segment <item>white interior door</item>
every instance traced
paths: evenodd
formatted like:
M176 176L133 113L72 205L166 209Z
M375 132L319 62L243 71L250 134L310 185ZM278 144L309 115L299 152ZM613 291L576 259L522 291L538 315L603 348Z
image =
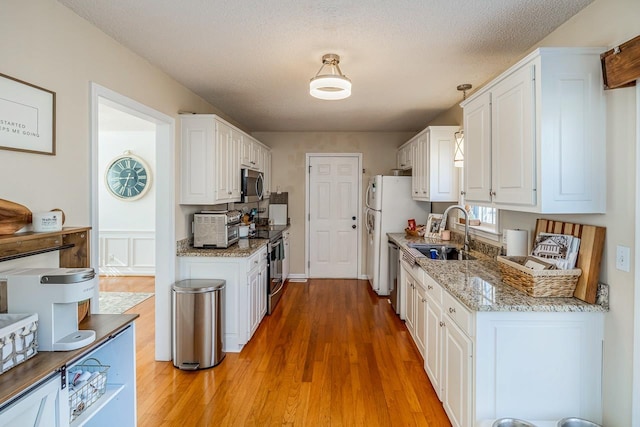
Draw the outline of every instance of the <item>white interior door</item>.
M319 155L309 155L308 206L308 276L322 278L358 278L358 270L359 256L358 251L359 243L360 159L360 155Z

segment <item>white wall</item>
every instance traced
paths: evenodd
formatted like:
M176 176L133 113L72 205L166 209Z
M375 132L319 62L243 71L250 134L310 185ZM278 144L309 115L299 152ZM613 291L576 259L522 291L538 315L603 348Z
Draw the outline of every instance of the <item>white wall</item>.
M136 118L140 122L139 126L140 130L110 131L99 131L99 178L105 176L107 166L117 157L128 151L144 160L149 169L150 187L142 198L131 201L122 200L115 197L108 191L104 179L99 184L99 207L100 275L155 275L155 220L156 188L154 180L156 170L155 125Z
M185 110L218 114L229 119L224 113L216 109L139 56L133 53L54 0L3 0L0 20L0 72L53 91L57 94L56 111L57 155L49 156L0 150L0 180L3 184L0 190L0 197L23 204L33 211L42 211L57 207L63 209L67 217L66 225L85 226L90 224L90 129L90 82L94 82L175 118L179 110ZM176 205L177 229L184 228L184 216L180 207ZM179 171L179 152L175 150L176 171ZM176 141L179 141L180 127L177 119ZM24 176L24 170L35 171L30 176ZM43 177L47 183L47 188L42 187Z

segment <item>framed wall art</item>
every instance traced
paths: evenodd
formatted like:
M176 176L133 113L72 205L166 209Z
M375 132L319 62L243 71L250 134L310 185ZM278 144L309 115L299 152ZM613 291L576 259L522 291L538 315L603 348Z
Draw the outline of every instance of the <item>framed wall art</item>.
M0 149L51 155L55 155L55 92L31 84L0 73Z

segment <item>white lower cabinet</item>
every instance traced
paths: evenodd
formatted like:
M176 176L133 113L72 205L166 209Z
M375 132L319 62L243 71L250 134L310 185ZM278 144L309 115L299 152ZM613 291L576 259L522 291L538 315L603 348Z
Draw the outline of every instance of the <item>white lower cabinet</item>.
M267 286L267 269L266 252L262 251L257 254L252 256L250 262L251 271L249 272L247 280L248 292L248 297L251 303L247 313L249 317L248 322L248 332L249 338L254 334L266 312Z
M411 266L403 260L401 264L402 273L401 278L402 295L405 295L405 323L421 355L424 357L425 353L425 341L426 337L425 330L426 325L425 321L426 309L425 311L426 301L426 296L421 277L423 273L420 267L415 265Z
M442 287L425 274L424 276L425 280L427 300L425 316L425 343L426 347L424 357L424 368L439 398L442 400L442 347L441 343L442 339L443 324L442 317Z
M267 286L268 282L267 271L267 249L266 245L249 257L179 257L179 269L180 279L221 279L226 280L224 304L224 351L229 352L240 352L243 347L251 338L266 313Z
M63 382L68 382L68 373L74 371L78 365L92 358L107 366L106 379L106 391L98 399L85 409L70 422L71 414L69 399L75 393L65 384L63 389L62 373L58 372L42 381L34 384L22 397L0 409L0 426L12 427L35 426L39 427L122 426L135 426L137 422L136 407L135 342L134 324L132 323L116 333L104 342L80 355L66 367L67 379ZM86 397L77 400L84 405ZM97 361L86 362L95 365Z
M426 304L419 309L424 311L425 333L424 368L453 426L462 427L474 426L485 420L510 417L532 420L556 420L570 415L598 422L602 422L601 381L604 314L595 312L520 312L470 311L425 272L420 285L413 283L414 289L426 289ZM420 315L416 313L412 315L414 332ZM412 300L415 307L419 293L415 292ZM408 276L406 262L404 274ZM413 332L414 341L420 345Z
M472 374L472 351L473 345L471 339L467 336L445 315L442 326L443 330L442 336L443 360L442 380L443 388L441 397L444 408L453 426L462 427L472 425L470 421L471 415Z
M51 378L8 407L0 411L0 425L4 427L22 427L26 426L43 427L58 427L68 425L69 411L67 406L68 394L66 389L61 389L61 374L57 373Z

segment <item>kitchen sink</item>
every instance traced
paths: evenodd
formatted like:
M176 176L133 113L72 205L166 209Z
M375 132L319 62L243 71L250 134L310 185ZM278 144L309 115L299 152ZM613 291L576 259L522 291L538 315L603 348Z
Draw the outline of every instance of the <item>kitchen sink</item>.
M432 259L455 260L472 260L477 259L456 246L431 244L410 243L408 246L418 251L426 257Z

